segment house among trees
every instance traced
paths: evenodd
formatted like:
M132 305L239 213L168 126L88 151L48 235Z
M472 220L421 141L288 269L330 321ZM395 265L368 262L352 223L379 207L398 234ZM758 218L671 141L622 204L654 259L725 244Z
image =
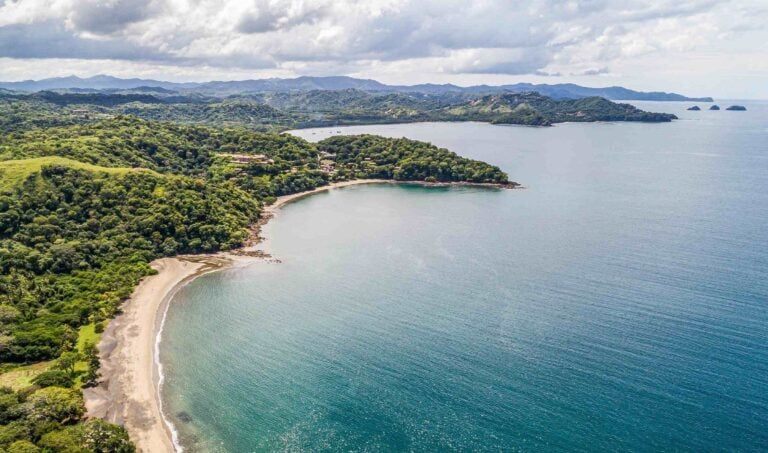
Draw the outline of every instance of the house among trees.
M254 154L250 155L242 154L233 154L223 153L219 155L221 155L230 158L231 162L236 164L243 165L253 162L266 163L274 163L274 160L267 158L267 156L262 154Z
M74 109L70 111L72 115L77 116L84 118L88 118L90 113L88 109Z

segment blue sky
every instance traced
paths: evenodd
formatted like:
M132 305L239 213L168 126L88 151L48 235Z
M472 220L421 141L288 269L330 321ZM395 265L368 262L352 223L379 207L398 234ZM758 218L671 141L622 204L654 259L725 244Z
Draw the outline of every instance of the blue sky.
M305 75L348 75L401 84L425 83L496 84L524 81L543 83L571 82L591 86L621 85L636 89L673 91L726 98L768 98L768 3L764 0L589 0L579 1L541 0L181 0L0 0L0 80L17 80L69 75L87 76L104 73L124 77L146 77L177 81L224 80Z

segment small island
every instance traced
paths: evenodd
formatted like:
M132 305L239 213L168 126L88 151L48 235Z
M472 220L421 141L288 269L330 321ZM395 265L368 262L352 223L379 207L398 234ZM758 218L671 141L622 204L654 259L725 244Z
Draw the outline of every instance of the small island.
M739 105L733 105L729 107L725 110L732 111L745 111L747 110L746 107Z
M717 105L712 105L709 109L709 110L714 111L719 111L720 109L721 108Z
M699 106L693 106L686 109L689 111L699 111L701 110Z

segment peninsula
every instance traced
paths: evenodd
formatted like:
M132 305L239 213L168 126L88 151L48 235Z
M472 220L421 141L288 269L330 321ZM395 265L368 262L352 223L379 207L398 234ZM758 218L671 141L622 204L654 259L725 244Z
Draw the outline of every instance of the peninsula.
M135 451L128 437L144 451L162 451L170 448L157 403L152 350L160 308L178 286L193 276L262 254L235 250L251 242L266 207L315 190L366 181L414 181L426 184L472 183L512 188L519 186L498 168L423 142L366 135L334 137L315 144L290 135L153 122L132 117L119 118L60 127L36 128L0 135L0 353L1 375L12 387L0 390L5 415L0 421L0 448L29 446L58 451L85 445L91 451ZM82 389L87 393L90 419L86 417ZM126 426L112 425L100 418Z
M31 93L0 93L0 130L17 131L31 128L93 123L123 115L135 116L143 119L224 127L244 127L255 131L278 132L290 129L324 126L424 122L429 121L477 121L498 124L515 124L535 126L549 126L556 123L610 121L667 122L678 118L671 114L647 112L625 103L616 103L601 97L581 97L574 99L552 98L536 92L490 94L454 92L440 93L371 93L356 89L271 92L243 92L226 96L188 94L145 88L115 93L111 92L47 91Z

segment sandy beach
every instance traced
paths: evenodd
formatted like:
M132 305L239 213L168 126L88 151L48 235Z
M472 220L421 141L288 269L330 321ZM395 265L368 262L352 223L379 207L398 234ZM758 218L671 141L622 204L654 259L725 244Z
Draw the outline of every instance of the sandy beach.
M125 426L140 452L174 452L170 431L161 414L158 397L158 376L155 364L155 347L158 333L166 305L180 287L200 275L231 265L233 258L217 255L205 256L166 258L154 261L152 265L159 273L143 279L122 307L123 312L111 321L103 334L100 344L102 382L98 387L84 390L87 411L89 416L102 418Z
M167 305L180 288L201 275L230 267L236 263L245 264L254 260L247 252L243 255L222 253L211 255L193 255L159 259L150 263L159 273L143 279L122 307L122 313L110 321L99 344L102 380L99 386L84 390L85 399L88 416L101 418L125 426L140 452L151 453L172 452L178 449L174 444L173 434L162 413L159 395L159 377L156 359L156 346ZM271 205L264 209L256 231L273 216L275 211L286 204L314 193L355 184L386 182L382 180L358 180L337 183L311 191L280 197ZM258 244L258 240L251 242L248 248L254 249Z
M122 314L110 321L99 344L102 380L99 386L84 391L88 416L101 418L125 426L140 452L150 453L171 452L178 450L172 431L162 412L159 394L159 375L156 357L158 340L166 308L178 289L201 275L230 267L235 264L246 264L258 259L270 257L256 252L262 239L260 235L261 227L269 221L279 209L289 203L318 192L359 184L390 183L395 181L370 179L339 182L310 191L280 197L272 204L264 208L259 221L253 228L253 239L241 250L229 253L182 256L155 260L150 265L159 272L143 279L122 307Z
M291 202L316 193L326 191L331 189L363 184L411 184L435 187L448 186L488 187L491 188L523 188L519 185L507 186L503 184L484 183L445 182L406 181L383 179L358 179L347 181L338 182L325 186L319 187L313 190L278 197L274 203L265 208L262 217L268 216L286 204Z

